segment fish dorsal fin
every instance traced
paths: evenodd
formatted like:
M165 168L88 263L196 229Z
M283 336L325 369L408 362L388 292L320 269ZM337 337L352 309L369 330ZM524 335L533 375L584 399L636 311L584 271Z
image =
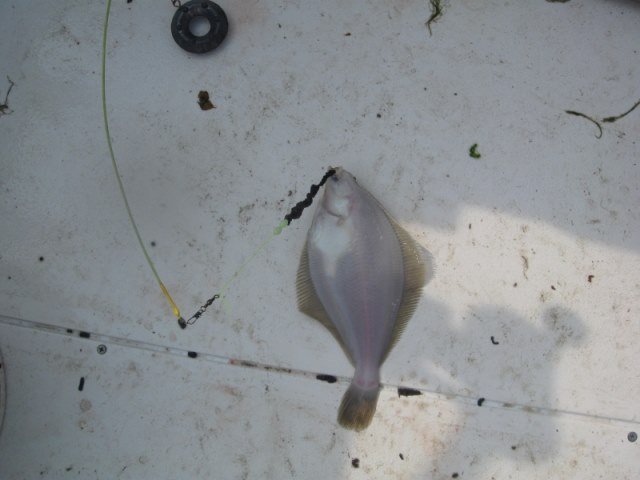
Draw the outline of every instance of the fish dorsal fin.
M296 283L298 309L303 313L319 321L334 337L342 348L350 362L354 363L339 333L326 312L316 292L312 282L309 266L307 243L305 242L302 252L298 269Z
M404 285L402 299L398 310L395 324L392 333L392 338L389 347L385 353L384 359L398 341L406 326L416 309L422 293L422 288L433 277L433 262L429 252L412 239L409 233L387 214L388 219L393 227L401 247L403 261L404 279Z

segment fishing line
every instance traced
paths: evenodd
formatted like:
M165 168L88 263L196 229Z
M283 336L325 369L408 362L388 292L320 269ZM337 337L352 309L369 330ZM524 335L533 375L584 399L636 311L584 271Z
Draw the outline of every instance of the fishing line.
M182 318L179 309L162 281L148 252L145 246L136 223L126 195L114 153L110 134L106 104L106 52L108 25L111 5L111 0L107 0L106 11L104 23L102 45L102 61L101 84L102 104L105 132L112 165L131 225L147 262L163 294L172 308L172 312L178 319Z
M244 271L248 264L268 246L274 238L280 234L292 221L301 217L303 210L311 205L314 197L329 177L335 174L335 169L329 169L322 178L319 184L312 185L310 191L303 200L296 204L273 231L240 266L219 291L210 298L187 320L183 318L177 305L162 281L152 260L145 246L133 215L124 187L114 153L109 128L106 99L106 51L108 27L111 5L111 0L107 0L103 31L102 46L102 61L101 84L102 104L105 132L112 165L131 225L147 262L162 292L170 306L174 315L177 319L179 325L183 330L189 325L193 325L205 312L210 305L217 299L221 298L224 303L225 294L235 279Z

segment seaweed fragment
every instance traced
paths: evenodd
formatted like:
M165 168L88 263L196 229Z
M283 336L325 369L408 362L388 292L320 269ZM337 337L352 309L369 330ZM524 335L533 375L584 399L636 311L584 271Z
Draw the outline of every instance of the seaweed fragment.
M521 258L523 266L522 273L523 273L523 277L528 280L527 272L529 268L529 262L528 258L524 255L521 255ZM513 285L517 287L517 283Z
M475 143L469 148L469 156L475 159L477 159L481 158L481 154L477 151L478 145L479 144Z
M0 105L0 116L9 114L13 112L10 108L8 104L8 100L10 93L12 89L15 84L10 78L11 77L7 76L7 79L9 83L9 87L5 96L4 102Z
M432 36L431 23L435 22L438 18L442 16L442 8L440 0L430 0L431 10L431 15L425 24L429 32L429 35Z
M630 113L637 108L640 104L640 100L638 100L630 109L623 113L619 115L615 116L607 117L603 119L602 120L603 123L612 123L622 118Z
M583 113L571 110L565 110L565 113L572 115L581 117L586 119L590 121L596 125L598 127L599 133L599 134L595 137L599 139L601 138L603 133L602 128L599 122L591 117Z
M599 139L602 137L603 131L600 123L613 123L629 114L637 108L640 104L640 100L638 100L633 106L626 111L619 115L611 116L603 118L600 122L595 119L587 115L580 112L569 110L565 110L566 113L569 114L585 118L595 124L599 130L599 134L595 137Z

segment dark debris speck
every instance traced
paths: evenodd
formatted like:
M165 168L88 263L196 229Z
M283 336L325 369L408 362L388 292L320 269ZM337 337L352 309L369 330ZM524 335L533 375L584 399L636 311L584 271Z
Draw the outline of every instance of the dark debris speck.
M360 464L360 462L358 458L354 458L351 463L353 468L359 468Z
M191 358L196 358L198 355L198 353L194 351L189 351L188 353L188 357Z
M81 331L78 333L79 337L83 338L87 338L87 339L91 337L91 334L89 332Z
M402 387L398 387L397 391L399 397L404 396L408 397L409 396L413 396L422 395L422 391L421 393L420 391L415 389Z
M477 404L478 406L482 406L485 400L485 399L486 398L482 397L477 400Z
M198 93L198 104L202 110L207 111L205 110L210 110L216 108L214 104L211 102L210 97L208 91L204 90L203 90Z
M318 374L317 376L316 374L316 379L327 382L328 383L336 383L337 379L336 377L332 375L322 374Z

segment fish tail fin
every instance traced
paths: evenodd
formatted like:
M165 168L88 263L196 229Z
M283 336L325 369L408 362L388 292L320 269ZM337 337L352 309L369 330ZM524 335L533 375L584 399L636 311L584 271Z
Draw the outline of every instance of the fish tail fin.
M357 431L361 431L368 427L372 419L375 412L380 389L379 386L368 389L364 389L352 383L344 395L339 409L338 418L339 424L345 428Z

